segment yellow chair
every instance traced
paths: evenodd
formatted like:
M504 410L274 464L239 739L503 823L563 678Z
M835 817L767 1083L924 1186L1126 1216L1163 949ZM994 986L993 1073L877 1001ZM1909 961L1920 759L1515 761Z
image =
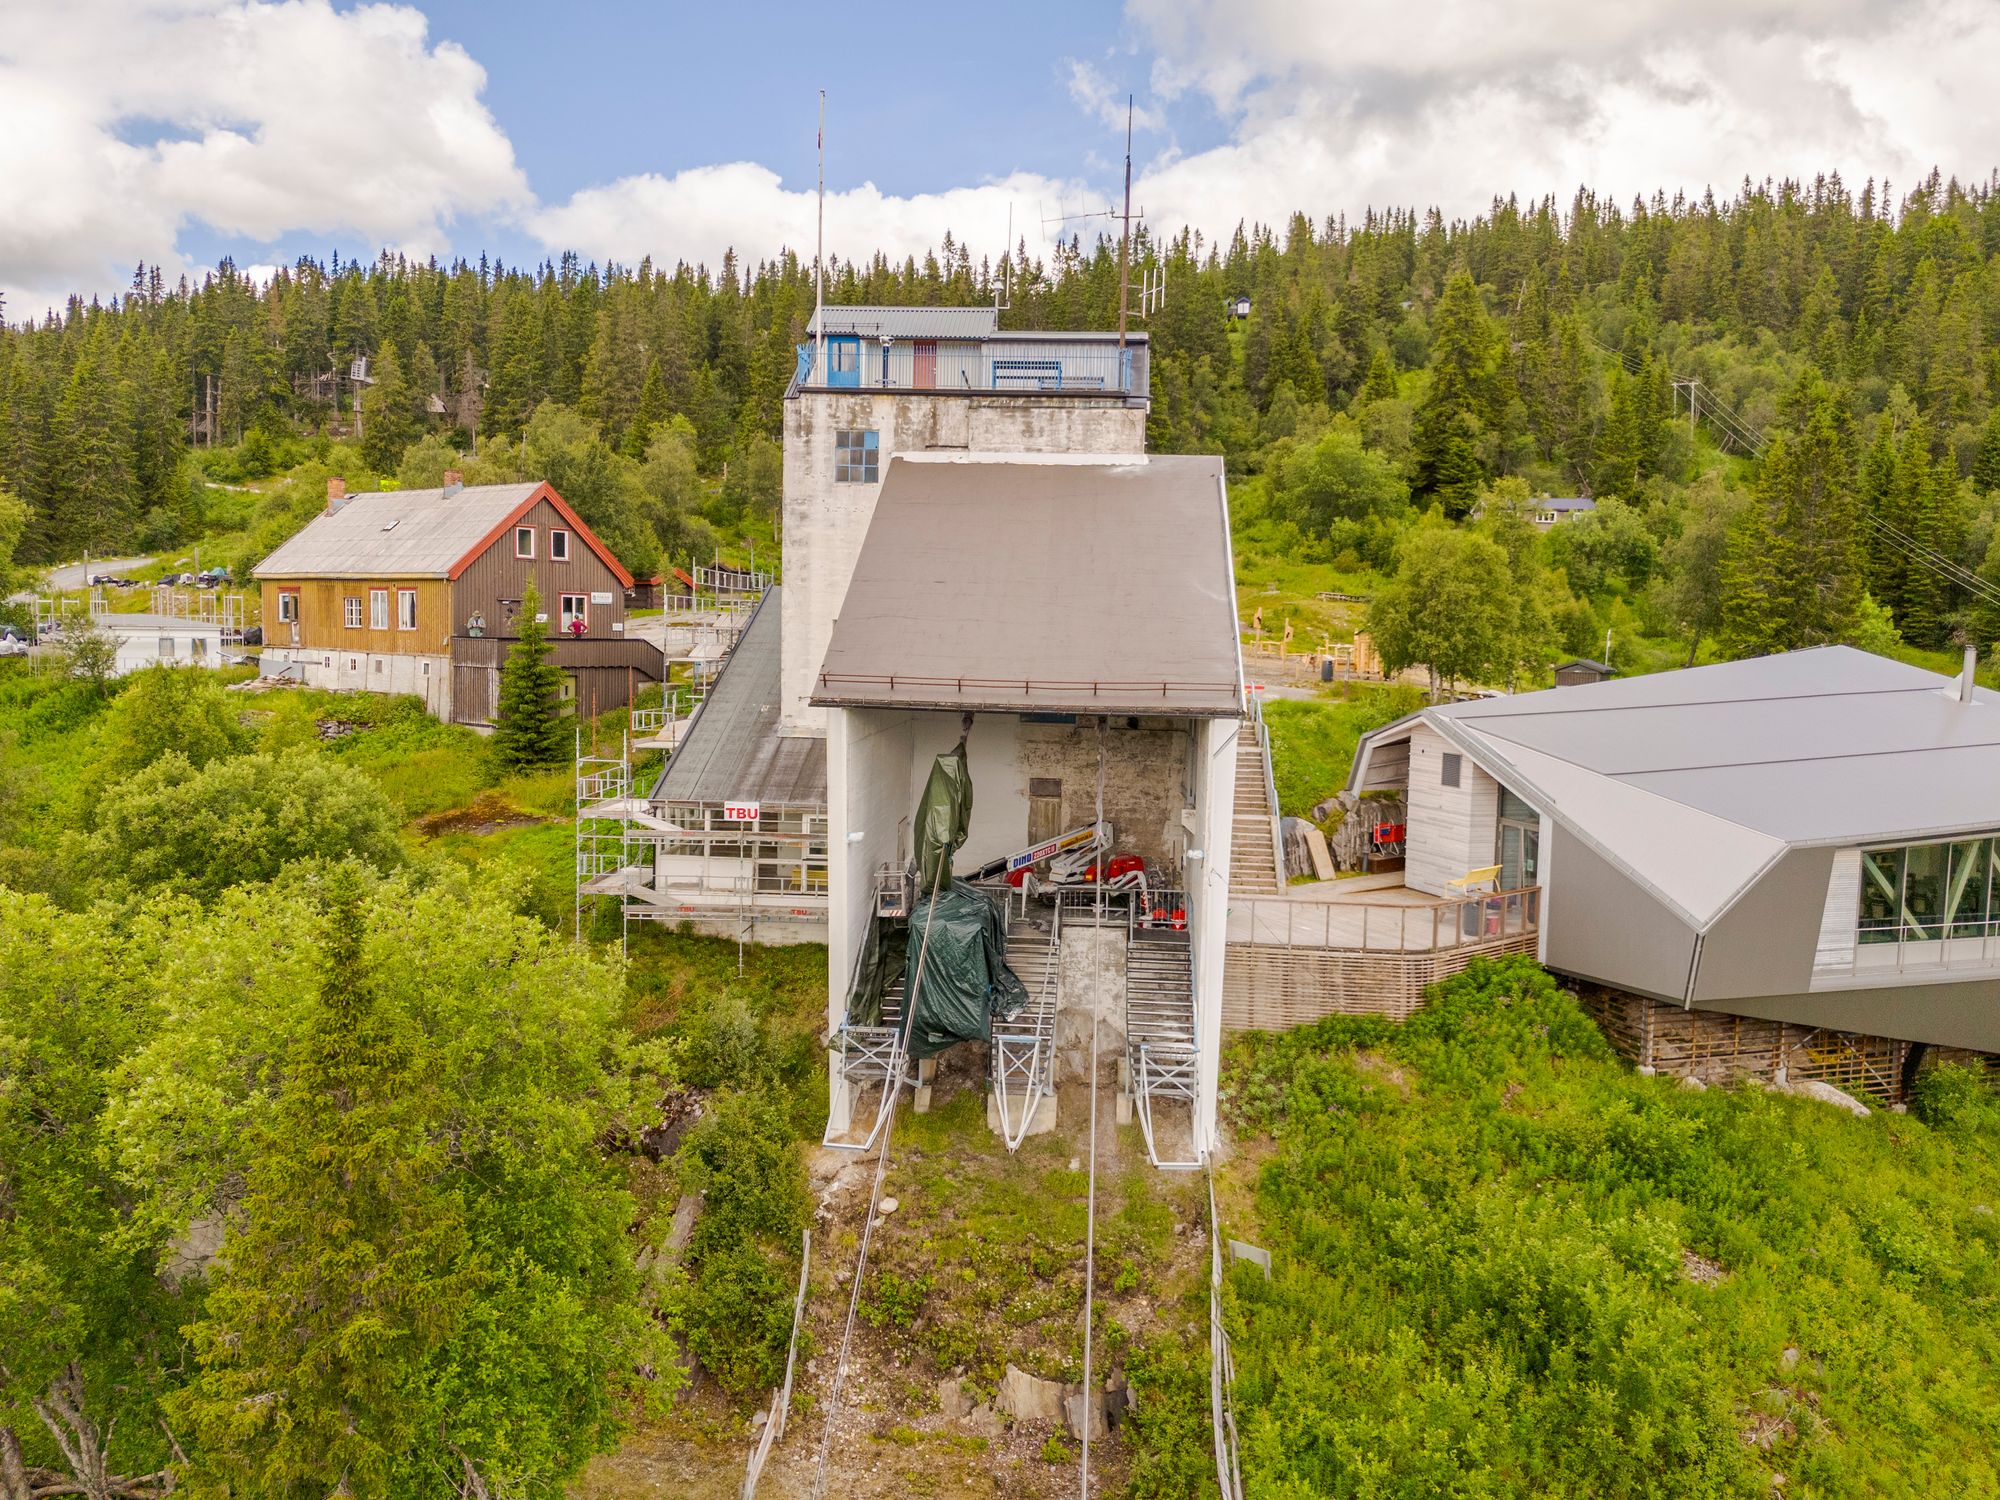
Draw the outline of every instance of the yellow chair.
M1446 882L1448 887L1465 894L1470 894L1478 887L1497 888L1497 880L1501 867L1497 864L1470 870L1464 875Z

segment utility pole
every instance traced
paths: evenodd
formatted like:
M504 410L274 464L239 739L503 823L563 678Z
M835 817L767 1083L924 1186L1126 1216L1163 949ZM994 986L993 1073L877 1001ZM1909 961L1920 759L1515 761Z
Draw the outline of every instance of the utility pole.
M819 93L819 122L816 140L818 155L817 213L818 217L815 264L815 379L825 382L825 342L823 286L824 232L824 127L826 92L823 88Z
M1118 337L1121 368L1127 341L1127 323L1128 273L1131 227L1131 154L1133 123L1133 95L1128 94L1128 125L1124 172L1123 230L1119 258L1119 283L1120 287Z

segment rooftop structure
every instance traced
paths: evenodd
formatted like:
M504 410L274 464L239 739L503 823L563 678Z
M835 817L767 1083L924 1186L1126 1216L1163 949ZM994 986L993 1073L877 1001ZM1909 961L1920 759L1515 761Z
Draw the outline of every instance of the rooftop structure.
M792 389L913 391L939 394L1011 391L1077 397L1117 396L1143 402L1148 391L1149 344L1145 333L1128 333L1122 347L1115 332L998 330L996 312L991 307L955 308L830 307L825 310L825 337L819 337L817 317L809 326L810 341L799 345Z
M257 579L401 577L458 577L480 554L545 498L563 519L580 545L593 551L629 589L632 577L548 484L537 482L479 486L449 485L437 489L394 490L348 495L339 481L332 482L326 511L270 554L253 572Z
M1221 461L1210 457L918 454L896 458L885 481L814 689L813 703L823 706L979 707L1020 711L1236 716L1243 708Z
M698 711L699 734L692 732L669 761L652 794L655 804L756 804L773 808L824 810L827 790L826 741L822 736L784 736L780 732L780 653L783 589L774 587L764 596Z
M1427 709L1363 737L1349 790L1402 792L1408 801L1406 886L1441 897L1474 876L1541 890L1540 956L1553 968L1593 984L1679 1006L1833 1032L2000 1052L2000 696L1930 672L1841 646Z

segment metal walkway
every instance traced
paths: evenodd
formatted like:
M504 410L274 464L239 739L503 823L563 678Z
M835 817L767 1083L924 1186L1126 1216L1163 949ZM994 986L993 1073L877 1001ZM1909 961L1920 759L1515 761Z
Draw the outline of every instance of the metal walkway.
M1028 991L1028 1003L1014 1019L995 1025L991 1047L992 1086L1003 1139L1010 1153L1019 1147L1043 1098L1053 1093L1053 1049L1055 1018L1060 996L1060 946L1062 911L1057 905L1046 918L1010 916L1006 948L1007 963Z
M1156 1142L1154 1106L1163 1099L1185 1102L1189 1112L1190 1138L1199 1091L1198 1040L1196 1033L1189 933L1184 928L1136 927L1129 941L1126 970L1126 1069L1130 1091L1151 1164L1166 1170L1192 1170L1203 1165L1200 1156L1162 1159Z

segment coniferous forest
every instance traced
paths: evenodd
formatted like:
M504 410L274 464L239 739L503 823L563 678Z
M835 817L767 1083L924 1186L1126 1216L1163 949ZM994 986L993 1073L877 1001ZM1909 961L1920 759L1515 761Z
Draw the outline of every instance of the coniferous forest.
M785 1477L832 1453L831 1493L1073 1495L1079 1459L1055 1421L1002 1423L989 1403L1019 1371L1059 1391L1082 1375L1084 1329L1120 1383L1122 1416L1098 1444L1098 1492L1148 1500L1216 1494L1211 1317L1225 1319L1248 1489L1280 1495L1911 1496L1999 1491L2000 1102L1985 1071L1946 1062L1920 1075L1904 1114L1635 1075L1572 997L1526 958L1468 967L1404 1024L1347 1016L1224 1042L1215 1177L1152 1171L1126 1126L1121 1173L1100 1184L1074 1128L1001 1152L969 1070L931 1112L896 1119L875 1180L825 1178L827 952L634 924L579 890L578 757L628 743L633 716L566 717L529 600L497 736L433 720L414 697L254 686L255 667L113 673L115 647L82 620L34 659L0 662L0 1497L567 1497L736 1493L762 1410L799 1362ZM1562 655L1607 652L1621 673L1841 641L1935 665L1959 642L2000 643L2000 176L1977 187L1746 183L1734 198L1502 202L1469 223L1401 210L1134 241L1168 298L1151 318L1151 448L1226 456L1243 624L1301 652L1365 623L1387 664L1451 683L1536 687ZM322 510L331 476L355 490L547 478L635 572L777 542L782 404L815 297L811 267L790 254L753 268L303 261L262 282L226 265L194 286L140 267L126 295L0 324L0 596L42 564L136 553L245 570ZM1003 303L1013 328L1114 327L1120 247L1108 238L995 264L949 238L923 260L832 265L833 302ZM1274 796L1300 818L1344 785L1357 734L1417 705L1414 685L1346 682L1269 706ZM1276 1272L1234 1258L1211 1312L1210 1229L1261 1244ZM822 1405L846 1318L867 1393ZM1551 525L1545 499L1582 496L1595 507Z
M2000 636L2000 556L1992 549L2000 446L2000 191L1932 178L1908 193L1840 182L1745 184L1734 198L1501 202L1470 223L1402 210L1240 229L1225 242L1136 235L1135 260L1165 269L1170 294L1153 319L1152 448L1224 453L1293 536L1301 557L1389 574L1415 550L1431 570L1495 565L1474 542L1400 545L1415 518L1515 512L1530 494L1595 496L1598 514L1532 559L1492 526L1526 606L1458 653L1495 680L1587 644L1600 627L1585 601L1608 584L1644 601L1653 632L1740 655L1846 638L1927 648ZM140 267L126 296L17 323L0 334L0 479L26 507L20 562L179 545L215 528L207 479L254 478L310 459L353 430L359 392L362 458L383 482L432 482L448 463L477 478L549 477L636 567L706 549L713 517L776 507L781 402L814 300L810 265L791 253L753 269L598 265L301 261L261 286L226 265L194 286ZM1117 244L1071 242L1049 259L980 260L950 238L922 261L832 264L829 301L986 302L1005 279L1008 327L1107 328L1117 320ZM1440 649L1406 634L1391 596L1380 606L1377 632L1417 662ZM266 516L262 548L305 519ZM1252 315L1232 321L1226 300L1246 294Z

